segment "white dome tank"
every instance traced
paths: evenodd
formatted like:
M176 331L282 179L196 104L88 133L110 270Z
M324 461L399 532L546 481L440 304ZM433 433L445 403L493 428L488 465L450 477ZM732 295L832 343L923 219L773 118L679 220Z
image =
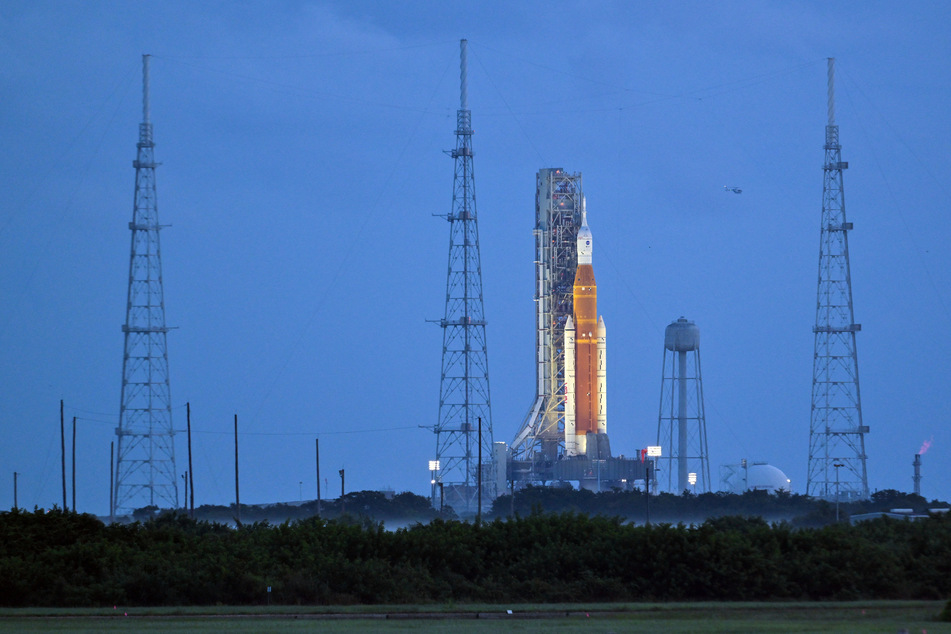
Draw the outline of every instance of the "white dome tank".
M765 490L771 493L780 491L791 492L791 482L784 472L774 466L764 463L752 463L746 468L739 468L729 480L729 488L731 492L740 494L747 490Z

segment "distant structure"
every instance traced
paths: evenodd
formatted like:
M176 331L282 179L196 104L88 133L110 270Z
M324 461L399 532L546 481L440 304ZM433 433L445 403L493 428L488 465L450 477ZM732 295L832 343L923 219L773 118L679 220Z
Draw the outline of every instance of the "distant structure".
M781 470L764 462L754 462L750 463L744 459L738 464L722 465L720 469L720 490L741 495L746 491L766 491L770 493L785 492L791 492L791 481Z
M573 314L573 284L577 267L577 235L581 226L583 193L581 173L568 173L559 167L538 170L536 178L535 224L533 233L535 238L535 258L536 392L532 404L511 445L512 458L532 464L554 464L564 447L566 390L565 381L565 326ZM523 475L529 480L534 479L531 473Z
M149 55L143 55L143 121L140 125L136 159L133 163L136 173L133 218L129 225L131 232L131 248L126 321L122 328L124 335L124 349L116 464L114 494L111 506L112 516L127 514L138 508L151 505L168 508L178 508L178 481L175 463L167 345L160 244L160 228L157 206L153 134L149 106Z
M921 474L920 470L921 466L921 454L915 454L913 463L913 491L915 495L920 495L920 490Z
M433 466L433 505L437 503L436 484L440 489L441 501L463 515L475 513L479 504L478 485L482 480L482 502L488 502L497 497L495 471L484 465L492 465L493 443L482 283L473 165L471 115L467 100L467 40L461 42L461 107L457 112L456 147L451 154L455 162L452 210L446 218L450 224L450 238L445 313L439 323L443 330L442 370L438 421L434 429L436 437L436 460Z
M700 357L699 328L692 322L682 317L667 326L665 333L661 394L658 422L657 443L662 449L655 483L664 484L668 492L680 494L684 491L710 492L711 488L707 436L706 432Z
M630 490L647 481L653 462L636 448L634 457L612 456L607 430L606 329L597 312L597 290L593 267L593 235L587 224L585 200L580 173L569 173L560 168L546 168L537 172L534 237L536 247L534 265L535 270L536 384L532 404L510 448L499 442L497 464L505 463L504 481L513 489L533 485L577 486L594 491L617 489Z
M856 334L862 327L854 321L848 243L848 233L854 225L846 221L843 174L849 163L842 161L838 127L834 115L834 58L828 58L828 122L825 135L825 156L816 320L810 433L807 478L807 495L830 500L853 500L869 498L864 437L869 430L862 419L856 346Z
M592 460L603 460L611 457L607 428L606 389L606 326L597 311L597 287L593 269L593 235L588 226L584 198L582 198L582 225L577 234L577 267L573 283L574 317L569 316L565 326L565 344L564 348L566 397L565 414L565 457L570 458L582 456Z

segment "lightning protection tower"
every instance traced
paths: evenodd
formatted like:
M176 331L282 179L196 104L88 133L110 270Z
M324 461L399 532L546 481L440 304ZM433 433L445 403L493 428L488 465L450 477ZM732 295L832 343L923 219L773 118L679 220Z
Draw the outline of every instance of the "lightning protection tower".
M136 172L133 219L130 223L131 245L126 321L122 328L124 335L124 348L119 425L116 430L118 446L112 514L126 514L137 508L151 505L174 508L178 506L178 492L175 464L168 361L160 244L160 228L156 197L154 149L149 100L149 55L143 55L143 121L140 125L136 159L133 163Z
M864 436L869 430L862 422L856 342L856 334L862 327L854 322L848 243L848 233L854 225L846 221L843 174L849 163L842 161L838 127L834 115L834 58L828 58L828 123L825 134L825 154L816 318L810 435L806 494L827 499L864 499L869 497Z
M662 457L658 459L658 465L665 465L657 477L658 482L666 481L666 491L679 493L696 488L701 492L709 492L711 484L703 397L699 339L699 328L692 322L682 317L666 327L662 373L662 384L657 437L657 443L662 449Z
M457 112L456 147L451 153L455 163L452 209L446 218L450 224L450 238L445 313L439 323L443 331L442 366L438 421L435 427L437 469L434 473L444 495L443 502L461 513L474 514L479 503L478 486L481 471L483 502L494 499L496 479L483 462L491 459L493 445L486 338L473 164L471 116L467 101L467 40L461 42L461 106Z
M577 263L576 237L581 223L581 209L583 196L582 177L581 173L569 173L560 168L540 169L536 176L535 241L535 261L536 393L531 406L512 444L512 458L534 462L539 459L551 462L556 461L564 443L565 378L564 373L565 324L573 312L573 284Z

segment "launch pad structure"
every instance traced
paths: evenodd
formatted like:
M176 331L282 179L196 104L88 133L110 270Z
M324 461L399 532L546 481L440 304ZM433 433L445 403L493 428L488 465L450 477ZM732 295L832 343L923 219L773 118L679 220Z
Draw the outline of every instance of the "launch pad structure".
M541 485L575 481L582 487L597 490L616 487L631 488L637 480L645 481L652 462L612 456L606 428L606 336L603 323L596 314L596 287L591 266L591 233L587 226L581 173L568 172L561 168L543 168L536 175L535 242L535 260L536 394L511 446L495 452L499 461L505 456L505 478L512 489L533 484ZM576 306L575 292L584 293L585 302ZM580 375L584 368L589 375L586 380Z
M536 396L511 446L512 458L519 460L553 462L564 448L565 403L564 350L565 326L573 311L573 281L577 264L576 241L581 219L580 212L583 194L581 173L567 173L561 168L540 169L536 177L535 242L536 365Z

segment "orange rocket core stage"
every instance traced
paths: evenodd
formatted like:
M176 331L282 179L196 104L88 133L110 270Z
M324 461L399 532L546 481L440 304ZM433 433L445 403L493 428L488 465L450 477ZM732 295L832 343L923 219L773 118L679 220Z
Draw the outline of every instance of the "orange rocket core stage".
M598 339L597 291L592 264L580 264L577 268L573 287L575 342L575 435L584 437L587 432L598 433Z

